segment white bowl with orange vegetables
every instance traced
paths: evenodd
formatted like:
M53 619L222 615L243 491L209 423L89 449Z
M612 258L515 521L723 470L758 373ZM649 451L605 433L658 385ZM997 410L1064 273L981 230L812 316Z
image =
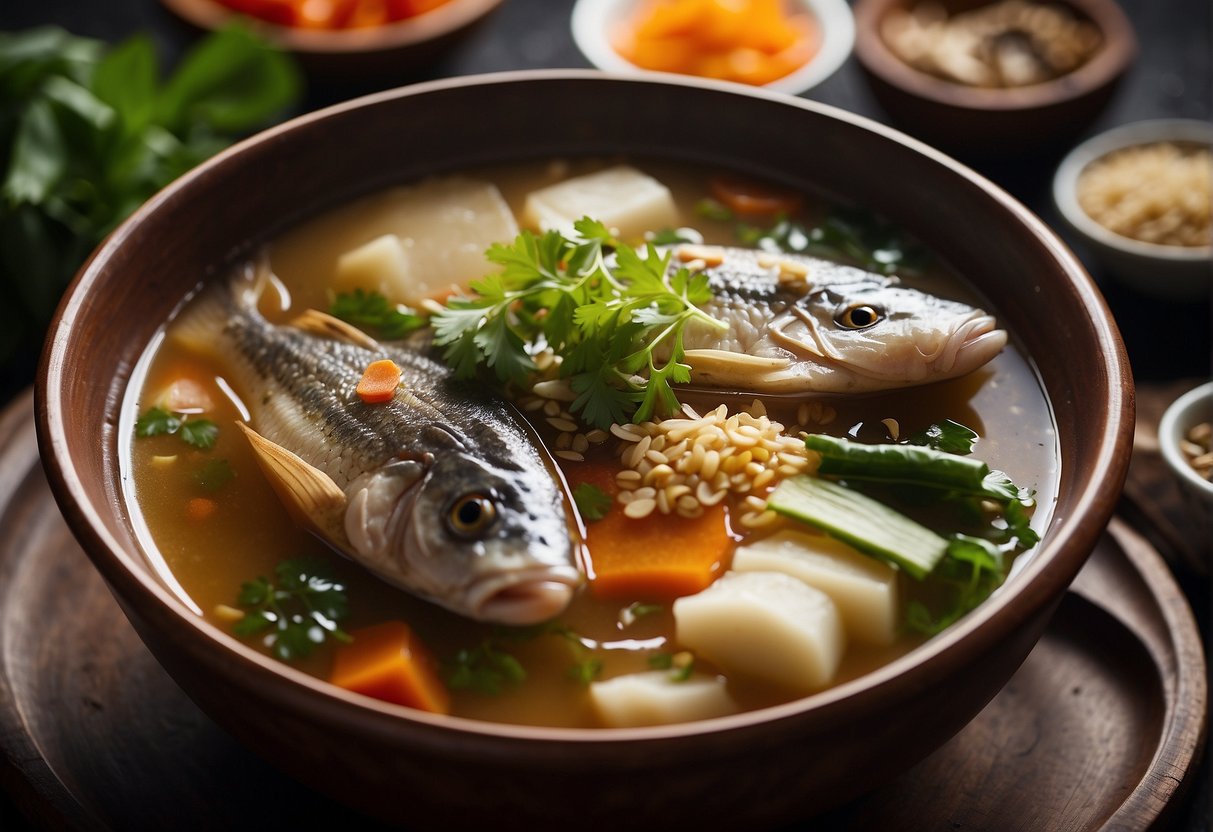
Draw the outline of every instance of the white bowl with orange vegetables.
M587 59L599 69L620 72L664 72L736 82L796 95L804 93L823 82L845 62L854 44L854 21L845 0L578 0L572 15L573 39Z

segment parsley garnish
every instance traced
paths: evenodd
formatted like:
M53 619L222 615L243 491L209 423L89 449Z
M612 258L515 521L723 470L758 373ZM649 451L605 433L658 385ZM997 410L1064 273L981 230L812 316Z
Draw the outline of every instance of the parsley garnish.
M391 304L382 294L357 289L352 292L338 294L331 304L330 314L364 330L375 337L385 340L398 340L425 324L425 318L407 307Z
M328 562L318 558L300 558L280 562L275 569L276 582L260 577L242 584L236 603L246 609L246 615L232 626L235 634L246 637L265 633L263 641L277 658L286 662L305 657L329 638L348 643L352 638L337 625L348 614L348 602L344 585L333 580Z
M503 270L472 284L473 297L454 297L433 319L436 344L446 347L445 358L460 378L473 376L480 364L492 369L500 381L524 384L536 369L530 350L544 343L562 357L560 371L578 395L570 407L590 424L605 428L614 423L676 412L680 405L671 385L690 381L690 367L683 362L683 329L693 319L720 330L728 327L698 308L713 298L706 276L681 268L667 275L671 253L662 254L650 242L642 254L617 244L603 224L584 217L575 224L576 240L553 230L539 236L524 230L511 245L495 244L486 257ZM613 266L607 263L609 249L616 250Z
M589 523L602 519L611 508L613 501L611 497L601 489L589 483L581 483L573 489L572 496L581 518Z
M453 690L469 690L484 694L496 695L506 687L516 687L525 681L527 674L520 662L512 655L502 650L493 638L486 638L481 644L473 648L459 650L447 664L446 683Z
M978 434L970 428L951 420L945 420L940 423L933 424L921 432L912 436L907 440L909 444L922 445L933 449L955 454L966 455L971 453L975 442L978 438Z
M208 450L213 447L218 437L219 427L210 419L195 419L185 415L175 415L159 407L152 407L138 417L135 428L137 436L142 437L177 434L185 443L202 450Z

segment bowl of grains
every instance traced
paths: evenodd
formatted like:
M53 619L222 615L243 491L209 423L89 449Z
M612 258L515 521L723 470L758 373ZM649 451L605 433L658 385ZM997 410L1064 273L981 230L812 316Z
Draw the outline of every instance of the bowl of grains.
M1213 125L1197 120L1158 120L1129 124L1098 135L1077 146L1063 160L1054 176L1053 195L1060 214L1080 237L1081 241L1112 275L1143 292L1176 300L1207 298L1213 282Z
M1159 426L1159 442L1161 454L1181 485L1182 489L1190 499L1193 510L1208 517L1213 507L1213 382L1208 382L1193 389L1178 398L1164 413Z
M1100 112L1137 53L1136 39L1128 19L1113 0L856 0L856 55L879 103L907 132L966 157L994 157L1048 149L1081 132Z

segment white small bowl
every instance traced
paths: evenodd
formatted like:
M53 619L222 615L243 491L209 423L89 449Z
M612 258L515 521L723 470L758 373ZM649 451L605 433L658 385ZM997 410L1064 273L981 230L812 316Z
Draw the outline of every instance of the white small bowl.
M844 63L852 51L855 37L855 24L850 8L844 0L793 0L792 6L807 11L817 20L821 38L821 48L808 62L793 72L761 87L765 89L796 95L803 93L824 81ZM585 57L597 68L611 72L664 74L640 68L623 58L611 45L611 35L617 26L633 14L643 0L578 0L573 10L571 23L573 38Z
M1084 169L1097 160L1119 149L1168 141L1213 145L1213 125L1203 121L1176 119L1137 122L1109 130L1078 145L1063 159L1056 172L1053 183L1053 198L1064 220L1081 236L1093 255L1116 277L1144 293L1177 300L1193 300L1208 296L1213 288L1213 246L1192 247L1161 245L1139 241L1118 234L1099 224L1082 209L1077 198L1077 182Z
M1168 407L1160 421L1158 432L1158 438L1161 455L1176 476L1186 494L1192 497L1192 507L1208 517L1213 508L1213 483L1199 476L1189 463L1180 446L1190 429L1203 422L1213 420L1213 382L1208 382L1193 389L1180 397Z

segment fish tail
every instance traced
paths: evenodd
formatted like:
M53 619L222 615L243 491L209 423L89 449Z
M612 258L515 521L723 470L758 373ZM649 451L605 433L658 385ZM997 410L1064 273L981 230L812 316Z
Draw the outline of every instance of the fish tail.
M221 336L236 317L262 319L257 304L272 280L267 258L263 257L247 266L225 284L205 289L187 305L172 329L172 340L191 352L213 358L221 354L224 340Z

